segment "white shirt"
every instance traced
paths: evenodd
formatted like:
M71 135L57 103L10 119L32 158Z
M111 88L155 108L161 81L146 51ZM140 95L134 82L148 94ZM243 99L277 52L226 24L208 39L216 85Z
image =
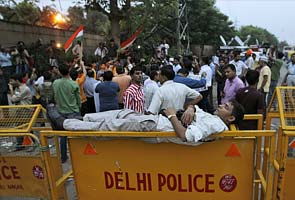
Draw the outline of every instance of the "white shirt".
M183 109L186 100L189 99L196 99L200 94L200 93L180 83L176 83L171 80L170 80L168 81L167 81L157 90L152 99L152 101L148 109L151 113L156 114L157 114L163 109L169 108L169 107L173 108L177 110Z
M252 56L248 57L245 63L249 69L255 70L254 69L254 64L255 64L254 60Z
M34 85L42 85L44 82L44 76L40 76L34 83Z
M207 137L212 134L217 133L219 133L228 130L227 126L218 116L205 112L197 106L195 106L196 109L195 118L191 124L187 128L185 135L187 142L197 142L202 139Z
M236 60L231 60L229 64L234 64L236 68L236 75L239 76L242 74L243 70L244 69L248 69L248 67L245 63L240 60L236 62L234 61Z
M205 65L201 66L201 68L199 74L202 75L204 71L206 74L206 87L211 87L212 85L212 68L211 70L210 66L206 65Z
M178 65L173 65L173 70L175 73L176 75L178 71L178 70L182 68L180 64L176 64Z
M150 104L151 104L152 98L155 93L159 88L158 84L153 79L152 81L149 77L148 79L144 81L143 94L144 92L144 109L146 110L148 109Z
M100 104L99 93L95 92L95 89L97 85L101 83L101 81L98 81L97 83L93 85L93 91L94 91L93 95L95 104L96 112L100 112Z

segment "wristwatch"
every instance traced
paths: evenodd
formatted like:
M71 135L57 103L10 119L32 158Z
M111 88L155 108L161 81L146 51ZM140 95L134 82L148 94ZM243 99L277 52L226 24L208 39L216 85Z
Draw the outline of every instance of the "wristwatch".
M170 120L172 117L176 117L176 115L174 114L170 115L169 115L166 117Z

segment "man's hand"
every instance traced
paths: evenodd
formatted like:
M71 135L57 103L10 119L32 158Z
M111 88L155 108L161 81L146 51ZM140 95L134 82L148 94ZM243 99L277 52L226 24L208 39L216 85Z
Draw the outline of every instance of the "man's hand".
M182 116L181 120L184 125L187 126L191 124L191 123L194 119L195 114L195 110L193 106L189 106L185 111Z
M172 108L168 108L163 111L167 117L170 115L176 115L176 110Z

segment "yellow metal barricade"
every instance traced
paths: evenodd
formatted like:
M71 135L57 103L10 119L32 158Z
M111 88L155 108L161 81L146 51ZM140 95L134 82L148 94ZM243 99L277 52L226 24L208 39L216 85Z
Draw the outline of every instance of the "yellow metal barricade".
M0 133L6 133L8 132L12 133L17 132L15 133L26 132L28 133L34 130L38 131L43 130L51 130L51 127L48 120L47 119L46 114L46 110L40 105L12 105L8 106L0 106Z
M275 167L274 186L274 199L284 199L286 200L293 199L295 194L293 190L293 186L292 181L295 177L294 170L295 172L295 162L293 158L288 157L288 152L290 155L290 148L287 147L289 143L293 149L292 142L292 137L294 137L295 125L295 87L277 87L275 93L272 98L271 102L268 108L267 116L266 121L266 129L270 129L272 120L279 119L280 124L278 128L277 142L276 155L273 161ZM267 139L265 146L267 148L268 143ZM265 169L267 164L264 164ZM291 132L288 131L293 131L293 135Z
M48 178L46 166L44 165L45 161L42 156L41 152L39 139L35 135L28 133L0 133L0 140L1 141L0 150L0 197L25 197L42 198L51 199L51 196ZM17 146L18 148L23 147L17 151L11 151L11 147L15 148L13 145L9 145L7 141L8 138L14 138L17 137L27 137L31 138L34 143L33 145L25 145ZM49 158L51 163L55 170L52 176L57 177L61 176L62 172L61 164L58 161L57 156ZM66 195L64 191L59 192L59 197L64 197L66 200ZM5 138L6 143L2 142Z
M260 183L265 197L264 199L270 200L272 195L273 163L269 162L269 169L265 177L260 169L254 172L253 167L255 163L255 150L258 137L264 137L269 138L269 160L274 160L275 144L275 131L229 131L213 136L214 141L204 143L198 146L190 146L171 143L154 143L156 137L175 137L175 133L153 132L144 133L134 132L98 132L42 131L40 136L42 148L46 149L48 145L47 137L56 136L67 136L68 138L73 169L57 179L51 178L54 170L51 166L50 155L49 151L42 152L45 159L46 166L48 170L53 199L57 199L59 188L64 185L66 179L73 174L79 199L130 199L238 199L253 200L253 183ZM259 174L256 179L254 173Z

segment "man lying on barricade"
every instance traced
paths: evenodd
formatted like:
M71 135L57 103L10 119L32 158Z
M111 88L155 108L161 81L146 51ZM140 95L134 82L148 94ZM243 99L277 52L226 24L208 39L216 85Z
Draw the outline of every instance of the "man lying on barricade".
M138 113L128 109L115 110L97 113L87 114L83 118L83 120L77 119L66 119L59 114L55 106L51 105L47 107L47 111L48 117L51 121L53 129L58 130L67 130L92 131L96 130L101 131L134 131L138 132L159 131L171 132L175 131L178 137L184 142L195 143L207 137L212 134L219 133L228 130L228 125L232 124L236 124L244 118L244 109L237 101L231 101L230 102L220 105L213 115L204 111L197 106L188 106L185 111L180 111L176 112L174 109L170 108L164 110L158 115L146 115Z

